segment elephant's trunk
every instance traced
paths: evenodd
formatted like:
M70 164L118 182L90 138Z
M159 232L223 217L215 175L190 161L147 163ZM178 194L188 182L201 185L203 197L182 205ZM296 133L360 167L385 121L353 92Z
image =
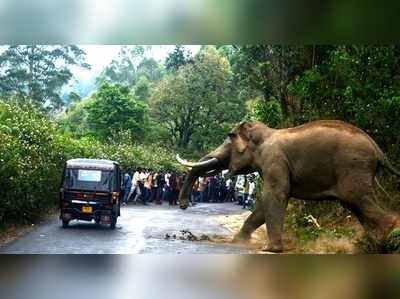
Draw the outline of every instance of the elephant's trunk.
M192 187L194 183L199 176L196 171L192 170L187 175L181 190L180 191L179 196L179 200L180 208L184 210L187 209L188 205L189 205L188 200Z
M180 209L187 209L188 205L189 196L192 190L192 187L197 178L203 175L207 175L207 172L213 173L222 170L221 164L219 160L208 155L207 155L202 158L197 162L188 162L181 159L177 154L177 160L182 164L187 166L191 165L192 168L187 175L179 195Z

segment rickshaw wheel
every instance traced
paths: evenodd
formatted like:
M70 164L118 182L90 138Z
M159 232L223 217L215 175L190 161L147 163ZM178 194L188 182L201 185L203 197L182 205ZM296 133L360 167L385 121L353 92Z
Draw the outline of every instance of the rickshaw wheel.
M117 217L116 216L112 216L112 218L110 227L113 231L116 227Z
M62 227L64 228L68 228L69 222L68 220L62 220Z

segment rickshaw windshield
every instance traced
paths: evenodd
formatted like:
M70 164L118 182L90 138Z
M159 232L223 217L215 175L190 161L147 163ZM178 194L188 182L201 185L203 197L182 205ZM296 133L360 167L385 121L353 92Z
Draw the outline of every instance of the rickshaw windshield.
M73 169L69 168L71 169L66 169L64 178L63 183L63 187L69 189L85 190L92 191L97 191L110 192L113 190L114 176L114 172L105 170L85 169Z

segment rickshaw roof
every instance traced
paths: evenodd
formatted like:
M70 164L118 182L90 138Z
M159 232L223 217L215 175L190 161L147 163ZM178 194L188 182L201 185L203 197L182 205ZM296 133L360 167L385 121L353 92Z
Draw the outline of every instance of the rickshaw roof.
M119 163L118 162L109 160L99 159L71 159L66 162L66 167L69 168L82 168L89 169L110 170L114 170L117 165L118 167Z

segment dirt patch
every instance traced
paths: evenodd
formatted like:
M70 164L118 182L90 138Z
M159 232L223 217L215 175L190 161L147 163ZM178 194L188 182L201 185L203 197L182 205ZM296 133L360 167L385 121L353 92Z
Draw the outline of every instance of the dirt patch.
M215 234L211 235L204 234L198 235L193 234L190 230L182 230L177 233L167 233L163 236L165 240L177 240L197 242L207 242L211 243L228 245L235 247L242 248L246 248L246 250L250 250L250 252L254 252L258 250L260 244L256 243L251 244L247 243L242 243L232 242L233 236L219 235Z
M31 224L10 224L0 227L0 247L2 247L10 243L26 234L35 229L37 225L43 223L56 216L58 212L54 209L40 219Z
M283 237L283 245L285 249L285 253L313 253L317 254L342 253L357 253L355 241L363 235L363 231L360 225L353 219L347 218L341 223L333 222L328 219L318 219L318 225L306 231L305 236L311 232L316 234L309 238L302 237L303 232L294 229L286 222ZM216 220L235 235L241 229L245 219L252 213L247 211L237 215L216 216ZM266 228L264 224L254 232L248 244L249 247L253 249L257 248L256 253L265 253L260 250L266 243ZM343 233L343 228L353 231L350 233ZM315 224L309 224L312 226Z
M30 225L9 225L5 226L0 229L0 247L4 246L9 243L15 240L34 229L35 225L36 224L32 224Z
M164 237L164 239L169 240L178 240L197 241L211 241L211 239L208 235L204 234L203 234L199 236L194 235L191 231L187 230L181 230L177 235L176 233L170 234L166 233Z

